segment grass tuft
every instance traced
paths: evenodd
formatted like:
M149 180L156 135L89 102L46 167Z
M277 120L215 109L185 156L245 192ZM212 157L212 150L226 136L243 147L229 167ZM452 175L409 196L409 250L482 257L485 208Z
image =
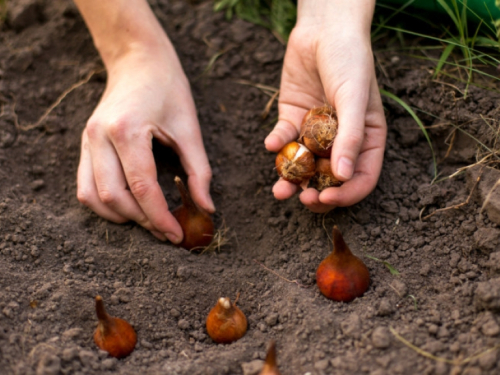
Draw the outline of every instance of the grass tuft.
M294 1L290 0L215 0L214 7L215 12L224 11L227 19L232 19L233 15L250 22L267 28L273 31L278 38L284 42L287 41L290 33L295 24L297 11Z

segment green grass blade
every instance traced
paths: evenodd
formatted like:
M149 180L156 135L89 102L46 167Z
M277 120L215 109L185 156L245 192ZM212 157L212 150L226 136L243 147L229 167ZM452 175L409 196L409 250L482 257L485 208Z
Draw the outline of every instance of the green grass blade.
M436 78L439 74L443 66L446 62L449 56L455 47L456 46L452 44L448 44L443 51L437 64L433 78Z
M409 0L399 8L394 10L394 14L393 12L388 18L384 20L385 21L377 26L377 27L371 34L372 40L374 36L378 34L383 27L393 18L398 14L402 12L416 0Z
M404 108L411 116L415 121L424 135L429 145L431 150L434 168L434 177L438 176L437 175L437 164L431 140L427 131L425 127L420 119L410 106L401 99L395 95L383 89L380 89L380 93L384 96L393 100Z
M380 263L384 264L392 275L396 276L400 275L400 272L393 266L388 262L375 257L367 254L365 254L366 257L370 259L374 260Z
M460 22L458 18L456 17L455 13L449 6L446 2L445 0L437 0L438 4L443 8L450 17L457 28L457 29L461 29L459 27Z

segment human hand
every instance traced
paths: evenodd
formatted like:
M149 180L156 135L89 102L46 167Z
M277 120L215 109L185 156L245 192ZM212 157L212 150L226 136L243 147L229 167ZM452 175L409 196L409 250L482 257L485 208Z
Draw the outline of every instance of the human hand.
M335 176L344 183L341 187L329 188L321 192L311 188L305 189L300 195L300 201L315 213L326 212L338 206L347 206L357 203L369 194L375 187L381 170L386 136L386 123L375 74L370 38L370 27L374 4L373 0L348 1L338 0L299 0L297 24L290 37L284 62L279 99L279 121L265 140L266 149L277 153L285 144L298 138L302 118L310 108L324 105L326 100L336 109L339 122L338 133L332 149L331 164ZM274 196L280 200L289 198L299 190L298 186L281 179L273 187Z
M101 216L116 223L122 223L131 220L138 223L160 239L179 243L183 237L182 229L169 210L161 188L157 180L157 172L152 150L152 137L176 151L188 176L188 186L194 201L202 208L211 213L215 211L209 192L211 170L205 151L189 85L173 47L166 41L161 48L149 49L145 46L138 46L125 54L112 64L108 64L108 82L100 102L88 122L82 137L81 155L77 179L77 195L79 200Z

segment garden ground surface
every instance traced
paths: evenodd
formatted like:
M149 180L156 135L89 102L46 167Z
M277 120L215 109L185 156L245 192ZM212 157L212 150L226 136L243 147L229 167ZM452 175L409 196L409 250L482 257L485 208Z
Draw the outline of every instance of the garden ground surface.
M285 47L267 30L239 20L226 21L222 14L213 14L211 2L153 1L153 9L171 37L190 80L214 177L211 188L217 211L214 217L218 228L226 228L227 243L219 251L197 255L159 241L136 224L115 225L95 215L77 202L75 181L81 133L105 86L105 73L98 73L67 95L49 115L38 121L63 92L102 66L85 26L72 3L59 0L32 7L30 1L16 2L25 7L0 32L0 350L0 373L41 375L110 373L129 374L257 374L271 338L277 341L279 367L283 374L498 374L500 370L500 270L499 235L494 208L495 193L483 214L480 203L499 176L485 164L435 184L430 146L412 118L395 102L384 100L389 129L383 172L376 190L361 203L323 215L311 213L295 198L281 202L274 199L271 190L277 178L273 156L262 144L277 114L275 105L265 121L260 116L270 97L255 86L241 84L241 80L278 88ZM442 178L475 162L481 142L491 149L495 144L500 96L493 91L471 87L465 100L458 87L432 79L432 65L377 45L374 49L380 86L427 113L418 112L431 134ZM368 265L372 280L367 294L348 304L323 299L315 284L315 269L331 249L329 231L337 223L350 247ZM130 321L138 332L138 346L128 358L116 361L97 349L91 337L96 326L94 296L102 294L110 313ZM238 304L248 317L249 329L244 338L230 345L215 345L205 332L205 317L220 296L234 297L241 292ZM183 173L175 153L154 143L160 182L171 208L181 203L172 178ZM465 202L473 188L470 202L457 208L435 212ZM212 56L224 51L204 75ZM400 272L394 276L383 262Z

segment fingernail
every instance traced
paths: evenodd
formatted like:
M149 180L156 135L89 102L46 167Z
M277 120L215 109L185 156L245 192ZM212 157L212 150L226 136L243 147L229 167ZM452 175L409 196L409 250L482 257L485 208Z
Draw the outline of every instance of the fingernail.
M341 157L339 160L337 167L337 171L338 177L348 180L352 177L353 173L353 164L351 160L345 157Z
M172 233L165 233L165 235L171 242L175 244L179 244L181 242L181 238L176 235Z
M209 196L207 200L208 208L208 209L210 213L214 213L216 210L215 206L210 196Z

